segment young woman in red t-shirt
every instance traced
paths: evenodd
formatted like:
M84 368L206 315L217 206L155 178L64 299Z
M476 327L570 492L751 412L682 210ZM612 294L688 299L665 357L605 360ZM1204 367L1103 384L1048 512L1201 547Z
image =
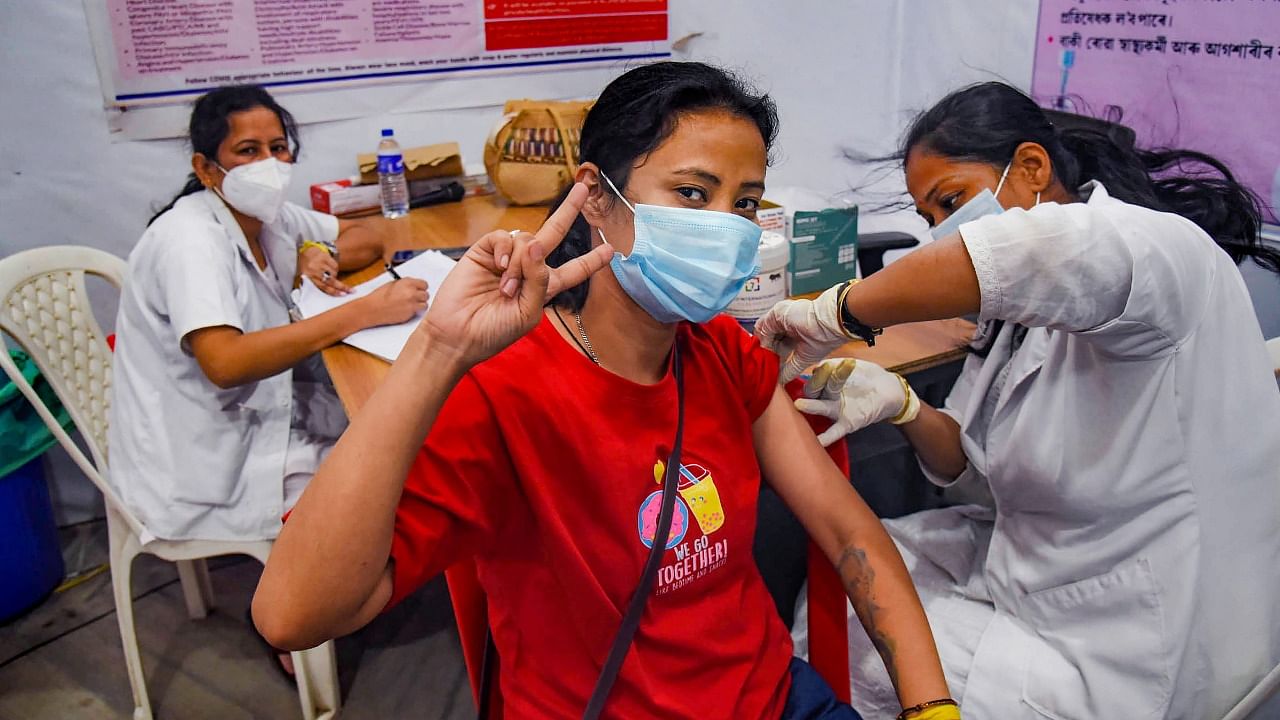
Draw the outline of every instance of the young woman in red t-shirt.
M605 715L623 718L857 718L793 651L750 553L761 472L840 571L854 605L885 661L905 708L945 698L948 693L926 618L896 548L777 384L777 358L720 313L754 271L759 235L753 221L763 190L768 150L777 130L774 105L720 70L698 63L659 63L630 70L606 87L582 128L578 183L535 240L526 233L492 233L482 238L442 287L416 336L322 467L282 532L254 600L255 619L266 637L281 647L306 647L356 629L457 560L473 559L486 594L507 717L581 716L650 552L681 403L673 370L678 354L685 408L678 491L664 553L632 645L608 696ZM546 263L558 267L545 295L535 292L547 278L540 252L558 244ZM581 286L564 289L611 258L610 269ZM907 716L934 717L937 706Z

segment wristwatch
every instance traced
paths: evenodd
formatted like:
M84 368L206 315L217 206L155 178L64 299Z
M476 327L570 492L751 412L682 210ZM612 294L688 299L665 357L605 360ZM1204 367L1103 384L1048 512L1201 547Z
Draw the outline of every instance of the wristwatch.
M839 319L842 328L848 335L862 339L869 346L875 346L875 336L882 334L884 329L870 326L857 319L847 308L846 297L852 286L858 283L859 279L851 279L845 282L837 296Z

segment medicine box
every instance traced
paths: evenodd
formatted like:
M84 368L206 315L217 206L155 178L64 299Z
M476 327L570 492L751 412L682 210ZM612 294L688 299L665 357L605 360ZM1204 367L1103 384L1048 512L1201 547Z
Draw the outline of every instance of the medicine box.
M756 213L756 222L767 232L774 232L785 236L786 230L785 208L778 204L762 198Z
M855 206L847 208L834 208L817 211L797 211L786 216L786 233L790 243L790 276L789 291L793 296L823 291L834 285L855 276L857 267L857 226L858 210Z
M380 208L380 186L376 182L372 184L353 184L353 180L349 178L316 184L310 186L310 196L312 208L317 211L340 216L370 212ZM469 187L475 183L461 176L449 176L438 178L412 181L408 182L411 199L455 181L460 182ZM483 194L478 191L472 194Z
M341 215L369 210L380 206L380 189L379 184L353 185L350 178L328 182L315 184L310 187L311 206L317 211L335 215Z

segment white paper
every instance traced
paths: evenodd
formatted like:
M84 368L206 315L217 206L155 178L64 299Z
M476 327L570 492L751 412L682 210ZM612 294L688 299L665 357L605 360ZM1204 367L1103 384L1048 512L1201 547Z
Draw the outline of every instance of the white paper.
M404 323L374 327L358 331L344 339L346 343L392 362L396 359L424 314L425 310ZM395 279L385 272L354 287L351 294L340 296L330 296L319 289L305 276L297 293L296 304L303 317L308 318L338 307L359 298L366 296L378 288ZM417 278L427 281L430 295L428 301L428 308L436 290L457 262L437 251L429 250L396 267L396 272L403 278Z

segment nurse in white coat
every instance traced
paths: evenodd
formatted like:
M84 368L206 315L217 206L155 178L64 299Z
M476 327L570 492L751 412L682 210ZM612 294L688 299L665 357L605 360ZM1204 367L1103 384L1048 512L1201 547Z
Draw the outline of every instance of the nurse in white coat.
M815 301L784 301L757 324L757 333L787 359L784 381L854 335L898 323L979 313L980 337L943 409L924 406L899 378L869 363L826 362L817 369L804 410L825 412L839 423L824 440L888 419L901 427L931 479L940 484L965 483L992 502L925 512L885 523L902 550L931 620L951 689L969 719L1217 718L1280 660L1280 397L1256 319L1235 262L1249 256L1280 272L1280 255L1258 244L1259 212L1254 200L1212 158L1175 151L1157 153L1121 148L1104 133L1056 129L1031 99L1008 86L990 82L953 93L914 121L901 148L908 190L939 239L857 285L833 288ZM867 645L852 646L855 706L869 717L879 716L886 682ZM1217 178L1186 176L1182 162L1217 171Z
M260 86L236 86L217 89L196 100L190 123L193 174L177 199L155 217L129 256L129 272L119 308L109 436L111 483L153 536L165 539L251 540L275 538L284 511L290 508L347 421L315 353L358 329L408 320L425 307L428 289L420 280L400 280L335 310L291 323L289 293L298 272L299 248L307 241L304 273L333 294L345 290L334 278L339 267L325 248L336 248L342 268L359 267L383 256L383 243L378 223L354 224L283 201L298 142L293 118Z

